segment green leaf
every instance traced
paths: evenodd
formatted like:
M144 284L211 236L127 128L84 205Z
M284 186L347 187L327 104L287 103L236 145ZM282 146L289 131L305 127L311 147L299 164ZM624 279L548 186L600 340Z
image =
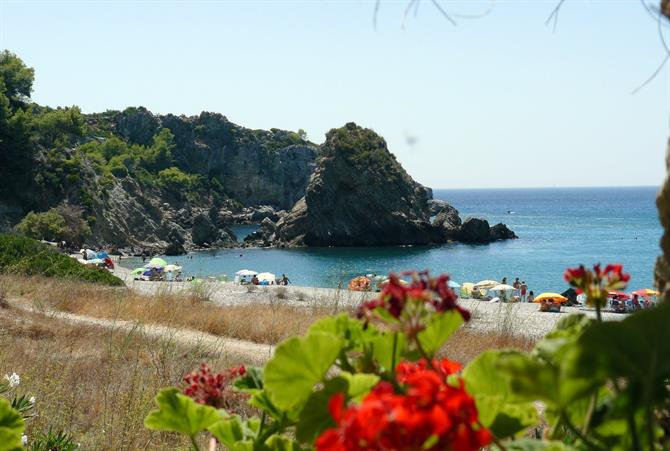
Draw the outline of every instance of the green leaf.
M217 422L211 425L207 429L220 443L229 448L233 448L237 442L244 440L246 437L243 424L238 415L235 415Z
M234 386L242 391L247 392L250 390L263 390L263 369L256 367L246 367L246 371L244 376L237 378L234 383Z
M545 441L529 439L520 439L509 443L505 443L505 449L512 451L570 451L575 449L567 445L557 441Z
M311 394L306 403L300 415L299 422L296 429L296 436L300 442L311 443L319 436L321 432L330 427L334 427L335 423L328 409L328 404L331 397L337 393L347 393L349 388L347 379L340 377L336 377L325 382L323 389Z
M356 402L360 402L380 380L379 375L363 373L353 374L346 372L342 372L339 376L345 379L348 383L348 390L347 394L349 398Z
M294 337L287 340L278 346L272 359L267 363L265 371L265 388L271 401L279 408L287 411L303 404L313 391L314 385L322 380L334 362L343 346L343 340L333 335L320 332L313 332L303 338Z
M5 398L0 398L0 451L15 451L22 450L21 435L23 433L25 425L24 421L20 414L12 408L9 402Z
M206 429L213 424L221 420L222 416L215 408L197 403L192 399L182 394L175 388L167 388L160 391L155 398L158 409L149 413L144 422L148 429L183 433L191 437Z
M427 327L422 331L417 336L420 343L425 352L432 358L448 339L458 328L463 322L462 316L456 310L452 310L439 314L433 315Z
M265 445L269 450L276 451L298 451L302 448L294 441L286 437L276 434L274 434L266 440Z
M510 391L510 378L508 373L499 370L498 361L510 352L502 351L488 351L481 354L467 365L463 371L462 376L466 384L466 390L474 397L476 404L480 421L492 430L495 435L500 438L512 437L537 423L537 410L532 402L527 401L514 402L514 397Z
M394 333L387 332L380 335L372 341L373 349L373 356L383 371L391 372L393 369L393 363L394 361L396 366L401 360L406 347L406 339L404 334L397 333L397 341L396 346L395 359L393 359L393 349Z
M258 391L252 395L249 401L249 404L264 411L274 419L279 420L283 417L285 412L282 411L273 404L265 390L261 391Z

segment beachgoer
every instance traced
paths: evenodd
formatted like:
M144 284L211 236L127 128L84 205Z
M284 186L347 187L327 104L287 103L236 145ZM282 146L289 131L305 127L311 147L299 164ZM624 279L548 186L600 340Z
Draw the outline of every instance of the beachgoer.
M534 297L534 292L531 290L528 295L527 301L530 303L534 302L535 296Z
M507 279L508 278L504 277L502 279L502 284L507 284Z
M632 301L633 307L636 310L640 310L641 308L641 306L639 300L638 294L634 294L633 297Z
M259 280L257 276L255 275L254 275L251 282L252 282L253 285L259 285Z
M146 255L143 251L142 256L142 262L144 263L146 260Z
M282 274L282 276L280 280L280 285L284 285L285 286L291 283L287 276L284 274Z
M512 285L515 289L519 289L520 287L520 282L518 277L516 277Z
M525 302L526 298L527 288L528 288L525 281L522 281L521 286L520 284L521 298L521 302Z

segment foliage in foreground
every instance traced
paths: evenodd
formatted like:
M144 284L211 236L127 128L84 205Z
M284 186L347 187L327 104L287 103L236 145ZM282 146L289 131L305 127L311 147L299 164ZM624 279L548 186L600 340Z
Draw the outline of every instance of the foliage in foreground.
M60 253L48 245L39 242L29 238L0 233L0 272L27 275L39 275L104 284L114 286L122 286L124 282L106 270L83 265L70 257Z
M568 316L529 353L508 350L486 351L462 369L458 363L435 357L450 335L469 317L446 284L447 276L432 280L425 274L414 275L414 282L407 288L394 276L379 298L363 305L356 320L344 315L325 318L314 324L304 336L291 338L280 344L265 368L248 368L219 375L207 371L189 376L183 389L167 388L156 397L158 408L144 420L149 429L178 432L189 436L198 450L198 436L205 431L213 437L209 448L215 450L217 441L230 450L252 450L449 449L468 450L489 446L507 450L634 449L657 449L667 443L670 364L670 304L662 303L658 308L637 313L619 322L603 322L581 314ZM625 287L628 277L619 265L595 266L592 272L582 267L567 271L565 279L588 294L590 304L599 310L602 292ZM226 409L226 397L248 395L248 401L261 415L244 417ZM241 373L233 384L228 382Z

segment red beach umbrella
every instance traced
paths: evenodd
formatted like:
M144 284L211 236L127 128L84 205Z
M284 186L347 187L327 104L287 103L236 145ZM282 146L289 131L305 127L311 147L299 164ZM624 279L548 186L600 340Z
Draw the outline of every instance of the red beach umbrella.
M631 295L621 291L613 290L614 291L609 291L609 296L614 297L618 299L627 299L631 298Z

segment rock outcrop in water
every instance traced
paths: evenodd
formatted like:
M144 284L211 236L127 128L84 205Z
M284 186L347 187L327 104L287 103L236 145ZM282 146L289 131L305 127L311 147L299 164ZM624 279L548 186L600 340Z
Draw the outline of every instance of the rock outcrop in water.
M277 244L295 246L367 246L425 244L438 242L442 239L430 222L427 190L409 176L388 150L384 139L371 130L360 127L353 123L348 123L344 127L328 131L322 150L322 155L307 187L306 194L278 223L274 238Z
M482 243L516 237L506 226L498 225L492 229L486 220L474 218L462 222L457 210L446 202L431 200L429 191L410 177L388 150L384 140L371 130L350 123L328 132L317 167L310 180L305 195L277 224L274 235L268 240L279 246L361 246L406 245L440 243L454 240L467 242ZM431 224L430 219L434 213L435 218Z

